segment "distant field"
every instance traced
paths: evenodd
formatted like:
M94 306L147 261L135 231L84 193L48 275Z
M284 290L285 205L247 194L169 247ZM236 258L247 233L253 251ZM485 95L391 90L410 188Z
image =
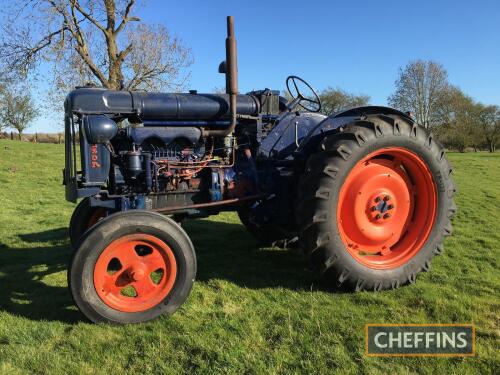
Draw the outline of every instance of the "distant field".
M64 142L63 133L27 133L22 135L22 141L41 143L55 143L59 144ZM10 139L19 140L19 136L18 133L10 132L0 133L0 139Z
M434 259L431 272L418 276L417 284L394 291L353 294L327 291L315 274L309 270L299 251L259 247L233 214L224 214L206 220L190 221L185 226L193 240L198 256L198 280L185 305L175 314L150 323L120 327L88 324L74 306L67 290L66 272L70 251L66 228L74 205L65 202L62 185L63 145L27 143L0 139L0 374L49 373L181 373L314 373L427 374L500 373L499 339L500 295L500 154L476 153L450 154L459 191L456 199L458 213L454 221L454 235L446 240L444 255ZM364 356L364 323L475 323L477 332L477 356L467 358L377 358Z

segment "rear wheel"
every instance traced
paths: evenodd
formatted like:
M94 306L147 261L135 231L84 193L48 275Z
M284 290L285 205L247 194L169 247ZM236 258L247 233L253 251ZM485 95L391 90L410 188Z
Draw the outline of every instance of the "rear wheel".
M333 282L354 290L378 290L398 287L403 284L415 282L417 273L429 270L431 258L442 251L443 236L451 234L451 218L456 209L452 198L455 188L450 176L451 168L445 157L443 148L424 130L403 117L378 115L347 125L342 132L328 137L321 142L319 152L310 157L299 185L297 219L300 226L300 242L313 264Z
M103 220L87 232L81 240L72 260L68 277L71 292L78 307L87 318L94 322L105 322L122 324L141 322L153 319L162 314L170 314L176 311L189 295L196 273L196 260L193 246L184 230L172 220L156 213L141 211L129 211L116 214Z
M82 235L99 221L108 215L108 210L102 207L92 207L90 204L90 198L86 197L80 201L74 211L70 220L69 229L70 242L72 247L75 248Z

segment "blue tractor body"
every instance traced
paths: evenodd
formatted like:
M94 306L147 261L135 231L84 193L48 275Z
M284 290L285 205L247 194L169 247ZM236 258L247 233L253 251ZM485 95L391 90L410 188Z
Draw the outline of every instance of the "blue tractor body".
M318 113L290 110L280 92L267 89L237 96L237 123L233 132L223 136L212 136L211 131L223 131L230 126L229 94L171 93L151 93L107 90L102 88L82 87L71 92L65 101L66 163L64 173L67 200L74 202L79 198L90 197L92 207L105 207L109 214L130 209L147 209L179 216L207 216L223 210L236 209L243 204L256 208L261 206L255 219L271 220L288 231L293 231L294 222L289 219L292 206L298 177L309 154L315 151L318 142L328 133L338 132L343 125L372 113L403 114L390 108L380 107L366 107L354 108L328 117Z

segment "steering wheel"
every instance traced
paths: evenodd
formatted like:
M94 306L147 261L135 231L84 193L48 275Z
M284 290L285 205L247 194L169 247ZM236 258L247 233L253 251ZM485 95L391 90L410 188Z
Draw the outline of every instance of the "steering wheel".
M293 106L298 105L307 111L312 112L320 112L322 107L320 98L314 89L303 79L297 76L287 76L286 85L287 89L293 100ZM299 88L302 83L307 90L308 88L313 95L304 96ZM295 90L295 95L290 88L290 82L292 82ZM299 82L299 85L296 83Z

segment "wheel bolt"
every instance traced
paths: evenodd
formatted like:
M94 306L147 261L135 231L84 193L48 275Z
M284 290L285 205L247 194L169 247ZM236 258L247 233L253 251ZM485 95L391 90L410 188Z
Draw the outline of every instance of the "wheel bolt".
M389 201L390 200L390 196L388 195L384 197L384 201Z
M388 210L390 210L394 208L394 205L393 204L389 204L387 207Z
M382 215L378 214L375 216L375 220L376 218L377 220L381 218L381 216Z
M380 197L376 197L375 200L375 202L380 202L381 198Z
M372 213L374 211L376 211L376 206L372 206L371 209Z
M386 214L385 213L383 217L385 218L383 219L386 219L390 217L390 214L387 213Z

